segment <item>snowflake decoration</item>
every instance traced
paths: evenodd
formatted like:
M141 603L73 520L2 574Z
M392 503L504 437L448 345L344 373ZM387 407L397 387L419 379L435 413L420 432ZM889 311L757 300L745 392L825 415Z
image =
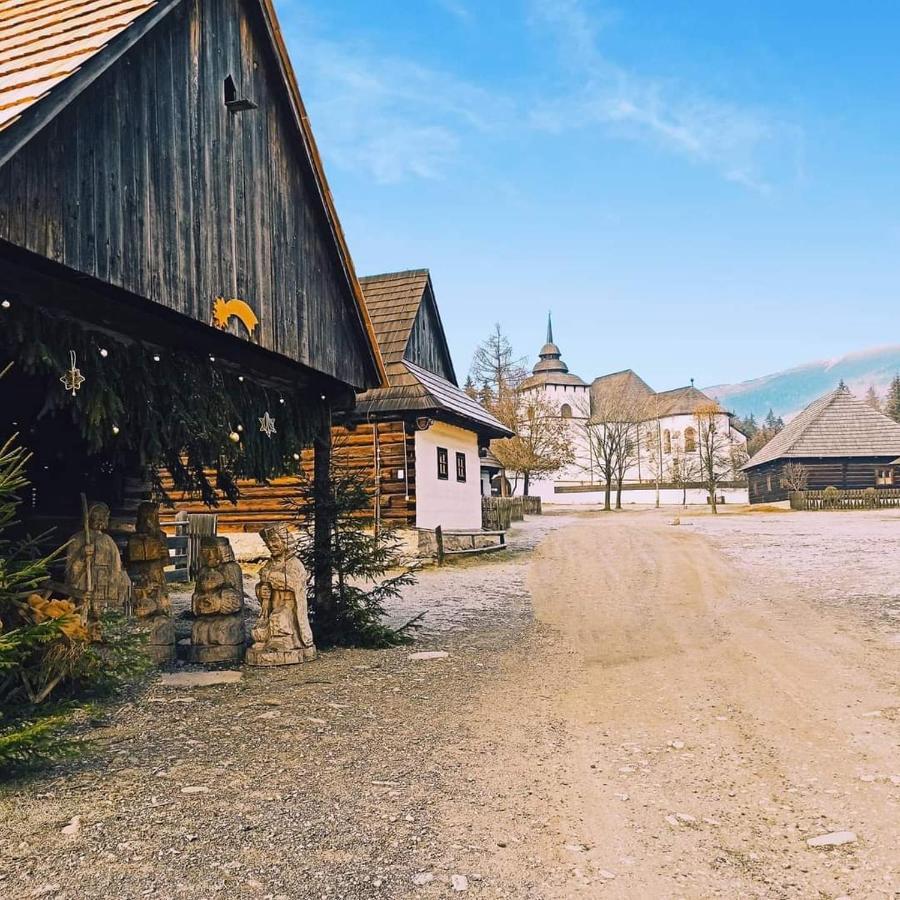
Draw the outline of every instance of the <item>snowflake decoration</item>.
M269 439L276 433L275 420L267 410L263 417L259 418L260 426L260 432L264 433Z
M73 398L86 380L76 365L76 356L75 351L70 351L70 368L59 379L64 386L67 392L71 392Z

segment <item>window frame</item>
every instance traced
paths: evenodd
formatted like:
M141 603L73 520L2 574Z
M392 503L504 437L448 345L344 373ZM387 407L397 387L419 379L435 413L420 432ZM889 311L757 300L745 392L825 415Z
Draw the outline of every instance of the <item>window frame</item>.
M465 483L467 480L467 462L465 453L457 451L455 455L456 457L456 481L459 483Z
M893 466L875 466L875 487L890 488L895 487L895 471Z
M684 440L684 453L697 453L697 431L692 426L688 426L684 430L683 436Z
M437 448L437 479L446 481L449 480L449 452L447 448L438 446Z

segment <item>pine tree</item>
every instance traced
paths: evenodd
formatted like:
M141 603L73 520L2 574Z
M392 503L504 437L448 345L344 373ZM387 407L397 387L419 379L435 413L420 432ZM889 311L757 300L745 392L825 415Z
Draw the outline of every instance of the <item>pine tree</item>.
M895 421L900 423L900 374L897 374L892 380L888 390L883 409L884 413Z
M870 385L867 390L865 397L865 402L873 409L879 412L883 412L882 403L873 385Z
M417 618L397 629L384 623L385 603L398 597L402 589L415 581L415 569L404 560L402 542L392 528L376 524L372 515L374 486L366 471L352 465L341 445L335 445L332 452L328 494L324 501L330 509L331 531L328 549L328 568L334 575L326 603L320 603L314 590L310 594L310 621L317 645L321 647L346 646L372 648L382 648L411 642L410 629L417 627ZM303 473L298 493L289 503L300 529L309 538L299 546L297 553L309 573L315 572L314 510L323 507L314 482Z

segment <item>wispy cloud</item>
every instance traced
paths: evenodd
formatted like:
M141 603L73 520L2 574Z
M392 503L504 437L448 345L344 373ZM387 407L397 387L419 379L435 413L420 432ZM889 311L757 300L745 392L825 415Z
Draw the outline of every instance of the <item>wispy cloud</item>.
M461 22L468 24L473 21L474 17L471 8L460 0L434 0L434 2L446 12Z
M561 59L578 84L560 96L551 97L538 104L531 117L535 127L556 132L599 125L611 133L626 139L652 141L665 149L712 167L727 179L764 193L769 190L763 162L775 142L781 139L780 124L764 112L713 98L685 85L661 80L620 66L608 59L600 50L600 30L612 20L605 14L589 13L582 0L531 0L532 20L554 39Z
M311 36L308 31L292 38L300 50L296 55L305 92L314 99L312 110L316 132L334 162L345 168L363 168L381 183L394 183L410 177L432 179L443 177L459 156L467 136L495 131L509 115L509 103L503 98L447 72L428 67L401 57L380 53L364 43L338 43Z
M593 128L600 139L614 138L652 144L719 173L722 177L762 193L771 189L773 158L802 144L801 136L767 112L714 98L690 86L618 65L600 49L605 32L620 20L617 11L586 5L587 0L521 0L523 13L540 39L549 41L556 61L538 73L523 68L516 91L508 93L409 58L402 49L382 47L364 40L333 41L323 36L325 25L301 4L288 37L322 148L335 165L364 172L381 184L413 179L442 179L477 156L487 138L526 145L536 133L562 133ZM471 20L473 12L468 0L432 0L457 19ZM543 85L558 85L551 94Z

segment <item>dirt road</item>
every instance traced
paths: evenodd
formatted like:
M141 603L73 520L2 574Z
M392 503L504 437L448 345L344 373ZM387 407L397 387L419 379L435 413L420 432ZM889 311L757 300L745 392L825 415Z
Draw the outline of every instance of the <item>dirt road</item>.
M150 682L84 724L90 747L82 758L0 789L0 897L63 900L389 900L467 896L489 900L567 900L571 898L900 898L900 595L896 578L875 577L873 565L896 569L899 518L865 514L701 517L674 528L661 513L545 515L518 528L515 552L426 572L391 611L398 622L428 610L418 648L327 653L310 665L244 672L240 683L188 690ZM810 838L847 829L857 840L831 849L808 847ZM444 650L440 658L418 659L415 650Z
M735 569L698 533L637 515L590 520L554 533L539 547L529 577L536 619L542 628L529 653L520 648L507 655L504 672L470 715L469 732L486 738L469 747L470 803L444 811L459 844L473 846L468 864L483 877L487 895L518 897L900 897L900 723L898 719L898 652L839 621L780 580L779 573ZM829 849L808 847L806 840L835 831L853 831L857 842Z

